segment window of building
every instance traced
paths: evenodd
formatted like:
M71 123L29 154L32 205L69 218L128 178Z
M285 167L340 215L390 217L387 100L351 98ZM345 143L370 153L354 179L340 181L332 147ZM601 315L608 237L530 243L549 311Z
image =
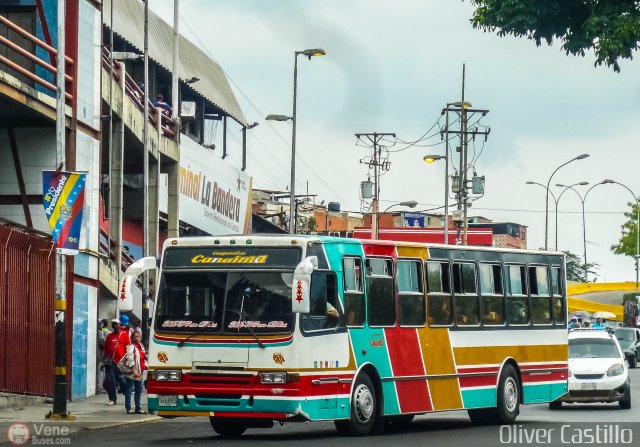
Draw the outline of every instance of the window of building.
M368 274L366 278L367 284L367 307L368 321L370 326L394 326L396 321L395 296L394 283L392 273L392 260L381 258L367 258L365 261Z
M457 325L466 326L479 324L479 302L477 294L476 281L476 264L469 262L454 262L453 267L454 301L454 319Z
M426 263L427 275L428 311L428 317L429 325L442 326L451 325L453 320L453 312L449 266L447 262L430 261Z
M521 325L529 323L529 304L527 294L527 275L525 266L519 265L509 265L507 269L509 289L507 299L507 321L511 324L517 324Z
M400 326L424 326L426 319L425 299L422 284L422 267L421 262L412 260L398 260L396 264L396 273L398 292L398 321Z
M481 263L479 266L479 275L481 296L482 316L482 322L486 325L502 325L504 322L504 303L502 266L499 264L489 264Z
M363 327L365 320L365 311L362 274L362 259L353 257L343 257L343 277L344 291L345 317L346 325L352 327Z

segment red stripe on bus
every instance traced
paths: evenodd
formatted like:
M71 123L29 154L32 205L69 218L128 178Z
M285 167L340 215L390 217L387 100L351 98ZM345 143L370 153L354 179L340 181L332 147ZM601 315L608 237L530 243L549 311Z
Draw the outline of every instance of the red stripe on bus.
M425 376L425 369L421 353L419 338L416 329L411 328L389 328L384 330L394 376ZM401 412L433 411L433 407L429 395L427 380L407 380L405 381L396 381L396 388Z

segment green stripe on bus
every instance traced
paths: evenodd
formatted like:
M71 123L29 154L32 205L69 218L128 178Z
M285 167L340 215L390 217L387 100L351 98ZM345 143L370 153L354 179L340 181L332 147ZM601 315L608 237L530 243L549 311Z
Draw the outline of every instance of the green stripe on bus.
M461 395L462 393L463 406L465 409L472 408L493 407L497 407L496 394L496 387L479 389L462 390Z

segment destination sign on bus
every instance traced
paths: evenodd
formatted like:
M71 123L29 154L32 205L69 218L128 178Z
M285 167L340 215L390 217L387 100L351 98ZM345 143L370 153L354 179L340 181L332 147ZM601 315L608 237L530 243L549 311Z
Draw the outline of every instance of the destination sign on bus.
M300 260L301 250L296 247L287 248L245 247L176 247L165 250L163 265L164 268L240 268L294 268Z

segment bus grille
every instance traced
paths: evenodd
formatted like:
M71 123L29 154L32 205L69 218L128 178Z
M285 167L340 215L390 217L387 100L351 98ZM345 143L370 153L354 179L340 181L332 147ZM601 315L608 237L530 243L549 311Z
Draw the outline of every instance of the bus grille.
M195 396L197 405L208 406L219 406L236 407L240 406L241 395L200 395Z
M221 374L189 374L189 382L196 384L225 385L230 385L235 386L239 385L244 386L250 386L254 381L255 376L251 375Z

